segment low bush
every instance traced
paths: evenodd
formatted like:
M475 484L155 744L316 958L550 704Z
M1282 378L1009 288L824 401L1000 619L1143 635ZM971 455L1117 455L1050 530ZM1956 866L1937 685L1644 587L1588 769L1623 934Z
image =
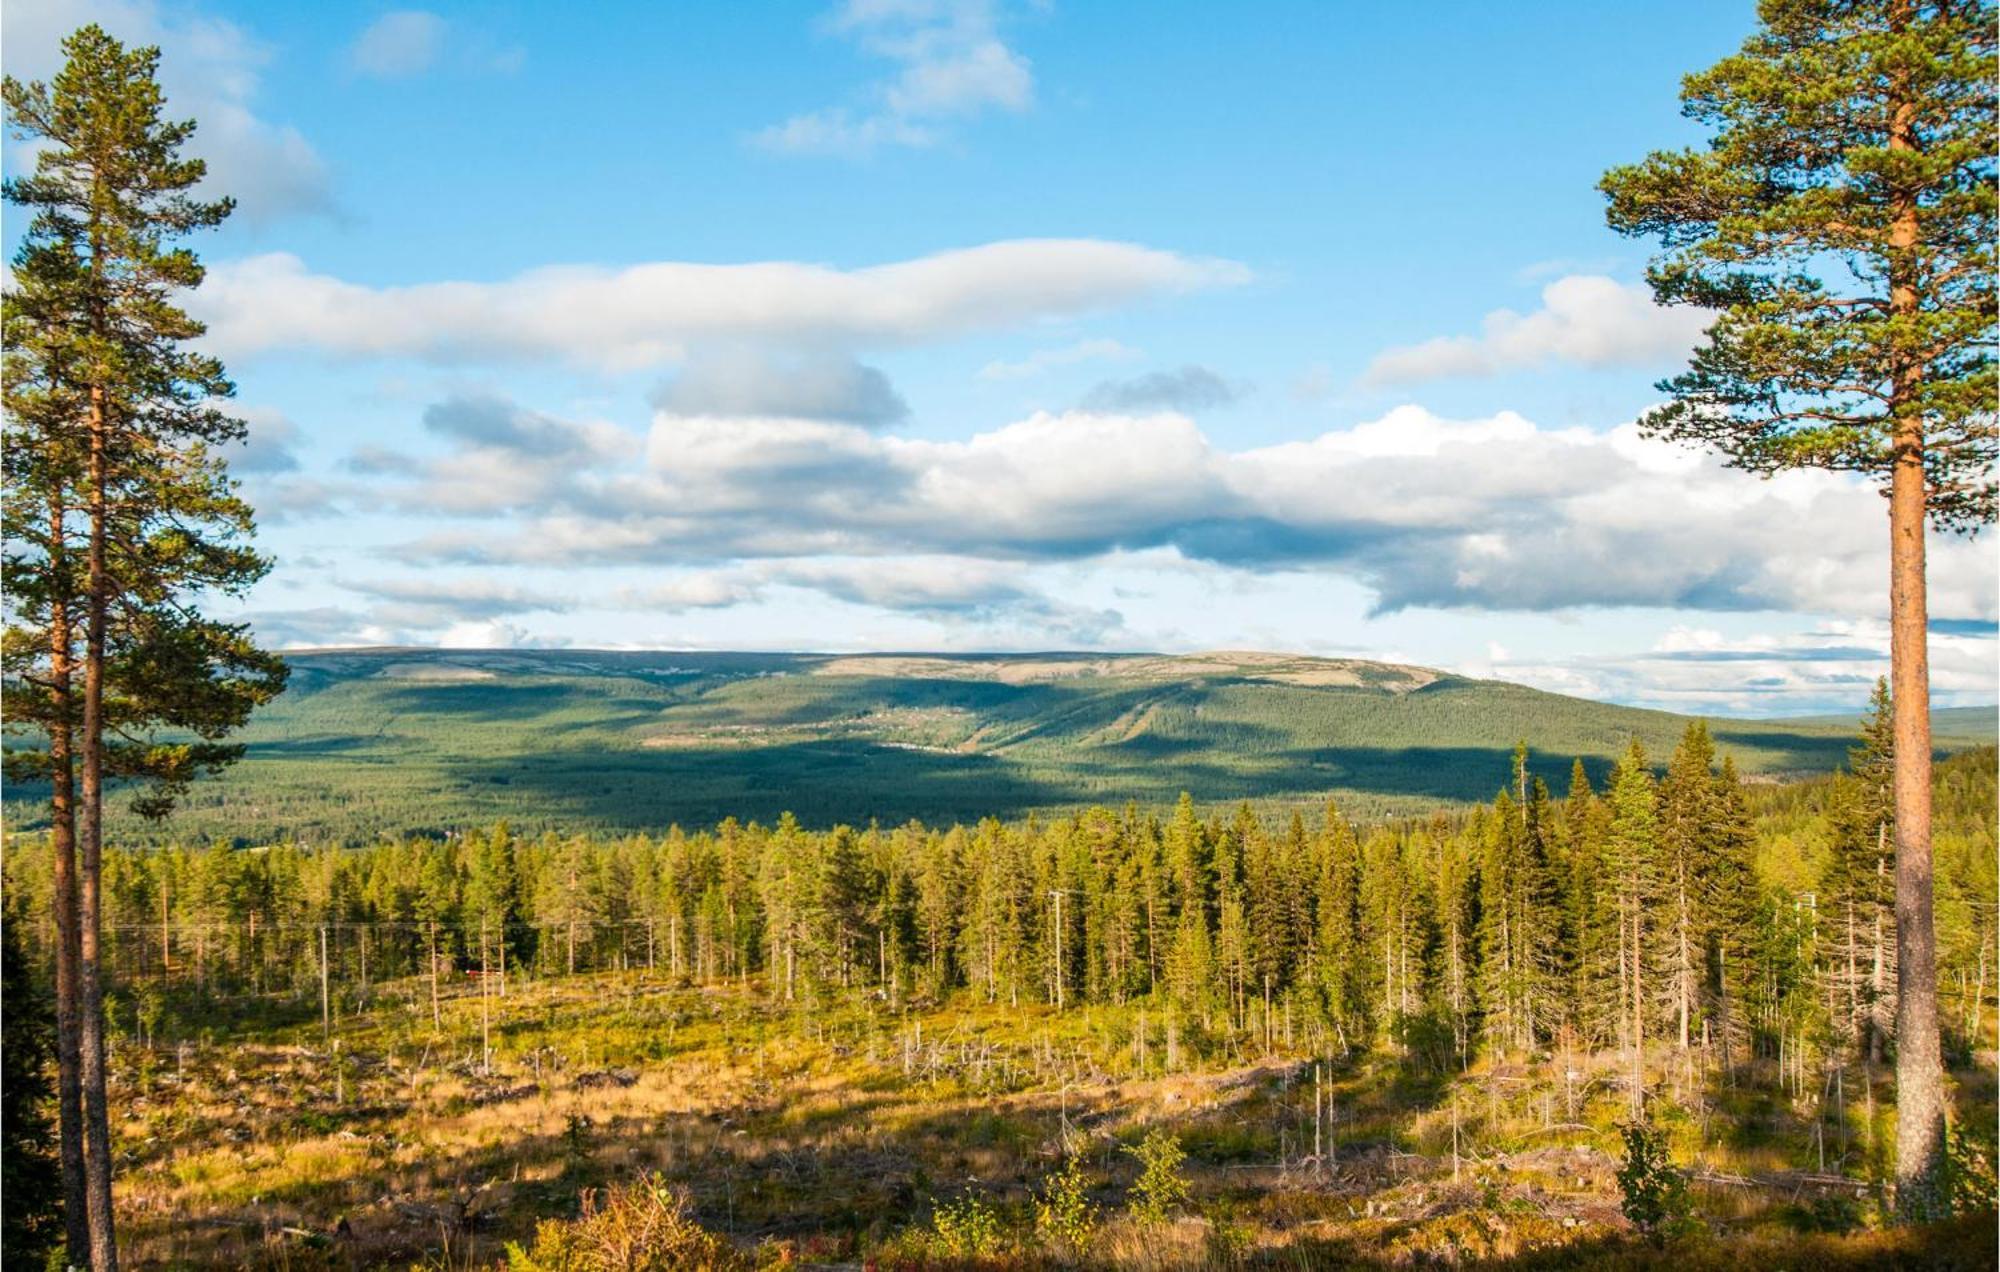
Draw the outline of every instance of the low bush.
M723 1239L703 1228L689 1215L684 1196L651 1175L635 1184L584 1197L581 1217L571 1221L547 1220L539 1225L531 1248L509 1242L505 1272L751 1272L752 1262Z

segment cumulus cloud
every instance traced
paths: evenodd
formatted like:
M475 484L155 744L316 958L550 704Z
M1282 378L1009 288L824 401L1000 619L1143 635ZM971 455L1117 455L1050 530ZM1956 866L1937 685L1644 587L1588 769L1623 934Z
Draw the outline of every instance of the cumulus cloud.
M617 451L625 435L614 426L572 423L521 407L505 398L489 395L458 395L427 407L423 419L426 431L476 448L503 451L524 458L547 460L575 460Z
M1823 621L1807 631L1730 637L1711 629L1685 624L1670 626L1648 649L1556 658L1515 658L1502 651L1461 671L1525 683L1555 692L1684 712L1760 716L1860 710L1878 678L1889 671L1888 625L1877 619ZM1983 705L1994 701L1996 644L1992 635L1933 635L1931 641L1933 699L1937 705Z
M910 408L883 372L846 356L822 352L784 354L747 348L697 354L681 373L654 393L654 406L674 415L781 417L827 420L880 428L903 421Z
M171 115L199 121L189 152L207 161L206 194L234 196L241 219L257 227L293 214L333 212L334 206L327 169L321 157L295 128L265 119L254 109L269 51L234 23L185 11L168 12L151 0L10 0L0 12L0 39L4 39L9 73L21 79L48 79L61 66L60 40L78 27L93 21L130 46L157 45L162 51L159 75Z
M1846 475L1798 471L1760 482L1692 452L1644 439L1629 425L1607 432L1543 428L1513 413L1455 422L1406 406L1376 420L1300 442L1233 452L1217 447L1185 414L1041 413L959 442L901 437L816 419L656 416L643 466L580 476L531 509L535 521L512 536L451 527L397 548L404 560L569 565L929 554L1006 561L1060 561L1152 547L1242 570L1313 569L1352 578L1372 590L1382 611L1416 606L1548 611L1597 606L1668 606L1722 611L1774 609L1865 617L1881 611L1884 541L1880 496ZM1991 544L1940 538L1933 547L1933 602L1940 619L1992 619L1998 610Z
M677 613L698 609L720 609L754 601L762 593L758 580L739 572L696 571L683 574L645 587L620 589L613 594L612 603L620 608Z
M417 646L469 649L526 648L562 648L571 644L565 637L535 632L505 620L493 619L453 622L443 626L402 627L380 622L372 611L356 611L337 606L320 606L301 609L257 611L245 616L262 644L284 650Z
M1131 360L1142 356L1141 352L1114 339L1097 338L1081 340L1065 346L1035 350L1018 361L996 360L988 363L978 373L980 378L990 380L1009 380L1036 377L1053 370L1095 360Z
M891 558L818 560L763 566L763 575L778 584L810 590L847 603L959 623L1026 625L1046 634L1045 638L1083 645L1100 645L1124 633L1124 620L1118 611L1064 603L1025 583L1018 565L972 558L917 555Z
M1686 356L1714 316L1705 311L1657 306L1644 284L1623 284L1603 275L1569 275L1550 282L1542 290L1542 307L1526 315L1504 308L1485 315L1480 335L1446 337L1383 351L1364 372L1364 382L1377 386L1403 384L1453 377L1492 375L1564 362L1591 367L1648 366Z
M262 644L283 649L371 646L403 643L399 633L372 624L366 615L342 607L329 605L293 609L259 610L246 617Z
M432 629L460 623L481 622L528 613L561 611L574 607L573 598L545 593L482 577L442 578L423 576L341 582L346 590L371 598L375 603L368 612L369 622L382 627Z
M637 456L640 442L617 426L602 422L573 422L533 411L497 395L473 393L454 395L427 407L423 416L423 432L448 444L444 453L422 454L373 446L356 447L345 460L345 468L364 480L333 492L339 500L358 506L385 507L404 513L438 513L463 516L494 515L541 508L595 497L587 485L596 470Z
M1054 239L1004 241L851 271L789 261L723 265L660 261L613 270L579 266L543 268L496 283L448 282L377 288L311 272L296 256L278 252L217 264L189 304L209 325L208 345L228 358L289 349L346 357L397 357L451 363L542 357L621 371L678 361L690 343L914 344L1040 320L1085 314L1153 295L1242 283L1249 271L1234 262L1194 258L1126 243Z
M401 645L440 645L450 647L530 647L568 644L567 640L536 634L508 620L525 614L563 612L575 606L574 598L533 591L481 577L440 578L425 576L339 581L340 588L365 599L359 607L331 604L289 609L256 609L245 616L262 641L283 648Z
M400 10L385 13L362 31L348 51L349 64L357 73L384 78L406 77L423 72L435 63L444 45L447 22L437 14L421 10Z
M1174 371L1161 371L1127 379L1100 382L1084 395L1080 405L1087 410L1117 412L1160 410L1196 411L1230 405L1241 397L1243 390L1207 368L1188 364Z
M1000 38L991 0L847 0L826 22L831 31L856 43L864 52L891 62L897 69L892 76L871 86L861 108L833 107L796 115L753 134L751 141L760 147L777 153L861 155L885 146L928 147L945 138L949 124L996 110L1020 113L1033 105L1034 81L1029 62Z

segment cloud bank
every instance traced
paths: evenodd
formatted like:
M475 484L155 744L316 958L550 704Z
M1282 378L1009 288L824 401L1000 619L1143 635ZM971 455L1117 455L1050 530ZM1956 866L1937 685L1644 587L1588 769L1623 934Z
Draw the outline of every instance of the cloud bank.
M214 265L189 307L209 324L208 346L229 358L287 349L343 357L409 358L444 364L530 358L627 371L678 361L695 342L792 342L810 346L909 345L1041 320L1077 316L1151 296L1243 283L1250 276L1244 266L1100 239L1007 240L851 271L791 261L720 265L660 261L617 269L578 266L541 268L500 282L443 282L375 288L312 272L297 256L277 252Z
M1804 471L1756 481L1696 453L1641 438L1632 424L1607 432L1543 428L1515 414L1450 421L1413 406L1308 440L1230 452L1182 413L1042 412L959 442L905 437L827 418L658 413L644 442L600 425L583 464L535 465L532 446L459 430L453 452L406 464L378 493L407 511L506 511L507 527L441 526L393 549L407 563L550 566L663 565L922 555L1021 563L1073 561L1153 548L1244 571L1313 570L1353 579L1372 591L1379 612L1430 606L1537 612L1620 606L1872 616L1882 610L1882 504L1871 488L1842 475ZM1940 620L1993 620L1997 585L1986 545L1942 538L1933 547L1933 607Z

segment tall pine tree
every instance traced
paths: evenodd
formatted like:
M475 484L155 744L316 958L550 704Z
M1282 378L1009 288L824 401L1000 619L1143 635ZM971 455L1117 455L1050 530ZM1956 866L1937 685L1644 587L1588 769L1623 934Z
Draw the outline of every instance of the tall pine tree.
M102 997L102 823L106 785L122 778L147 778L153 787L134 801L140 813L164 816L189 780L233 761L241 750L220 740L283 685L284 664L255 647L244 628L205 619L194 606L204 596L241 594L268 566L247 544L252 522L213 447L242 439L244 426L217 406L233 390L218 361L185 347L204 330L174 303L204 277L200 263L177 239L221 223L232 205L193 197L204 165L180 154L195 126L164 119L155 48L129 50L92 24L64 40L65 64L49 84L6 81L1 91L15 135L38 143L33 172L6 182L6 199L33 212L15 261L9 306L28 310L44 392L24 418L47 439L58 426L62 443L32 448L47 461L38 468L8 467L9 484L24 476L49 512L40 600L62 593L63 631L45 606L47 690L71 700L46 712L73 730L77 867L74 892L76 1052L91 1264L116 1269ZM35 569L32 557L11 562L15 575ZM52 774L57 792L67 792L70 773Z
M1648 275L1657 299L1718 312L1688 371L1661 386L1673 399L1642 422L1647 432L1716 449L1732 464L1758 473L1811 466L1866 474L1888 495L1891 651L1894 698L1898 971L1898 1202L1909 1214L1927 1213L1937 1200L1945 1111L1937 1013L1931 841L1931 753L1925 559L1928 528L1974 530L1995 518L1996 146L1996 23L1990 0L1760 0L1760 26L1737 54L1683 82L1684 113L1713 130L1707 150L1658 153L1603 178L1613 228L1661 239L1667 249Z

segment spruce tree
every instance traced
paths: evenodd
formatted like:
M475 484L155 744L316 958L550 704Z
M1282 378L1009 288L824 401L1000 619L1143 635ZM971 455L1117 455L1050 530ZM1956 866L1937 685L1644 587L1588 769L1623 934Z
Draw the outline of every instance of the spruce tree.
M1705 981L1708 915L1705 900L1715 854L1714 836L1717 823L1712 741L1704 724L1692 721L1685 729L1658 792L1658 840L1665 897L1664 933L1668 995L1678 1048L1686 1052L1699 1025Z
M1364 962L1368 956L1359 913L1359 845L1352 827L1332 804L1328 805L1318 851L1319 875L1316 886L1315 978L1323 1009L1344 1049L1351 1049L1368 1037Z
M1657 300L1718 311L1688 371L1662 384L1672 400L1642 421L1647 432L1710 447L1753 473L1812 467L1866 473L1888 496L1896 815L1898 1203L1910 1215L1932 1208L1943 1151L1945 1108L1937 1017L1931 845L1931 755L1925 554L1929 527L1970 531L1993 522L1995 508L1996 24L1990 0L1760 0L1760 26L1737 54L1683 82L1684 113L1713 129L1708 149L1658 153L1603 178L1613 228L1662 239L1666 250L1648 274Z
M1601 885L1606 908L1612 911L1618 924L1617 958L1622 1038L1632 1057L1631 1096L1635 1112L1644 1110L1645 1042L1649 1020L1647 993L1655 985L1659 956L1656 946L1660 919L1653 911L1659 895L1658 830L1655 781L1640 741L1634 736L1613 773L1606 801L1610 812Z
M1716 1042L1722 1049L1726 1066L1733 1068L1736 1040L1748 1036L1745 1015L1756 973L1754 942L1761 900L1755 865L1756 832L1749 806L1732 756L1725 754L1714 782L1711 868L1703 892L1707 917L1709 980L1718 1018Z

